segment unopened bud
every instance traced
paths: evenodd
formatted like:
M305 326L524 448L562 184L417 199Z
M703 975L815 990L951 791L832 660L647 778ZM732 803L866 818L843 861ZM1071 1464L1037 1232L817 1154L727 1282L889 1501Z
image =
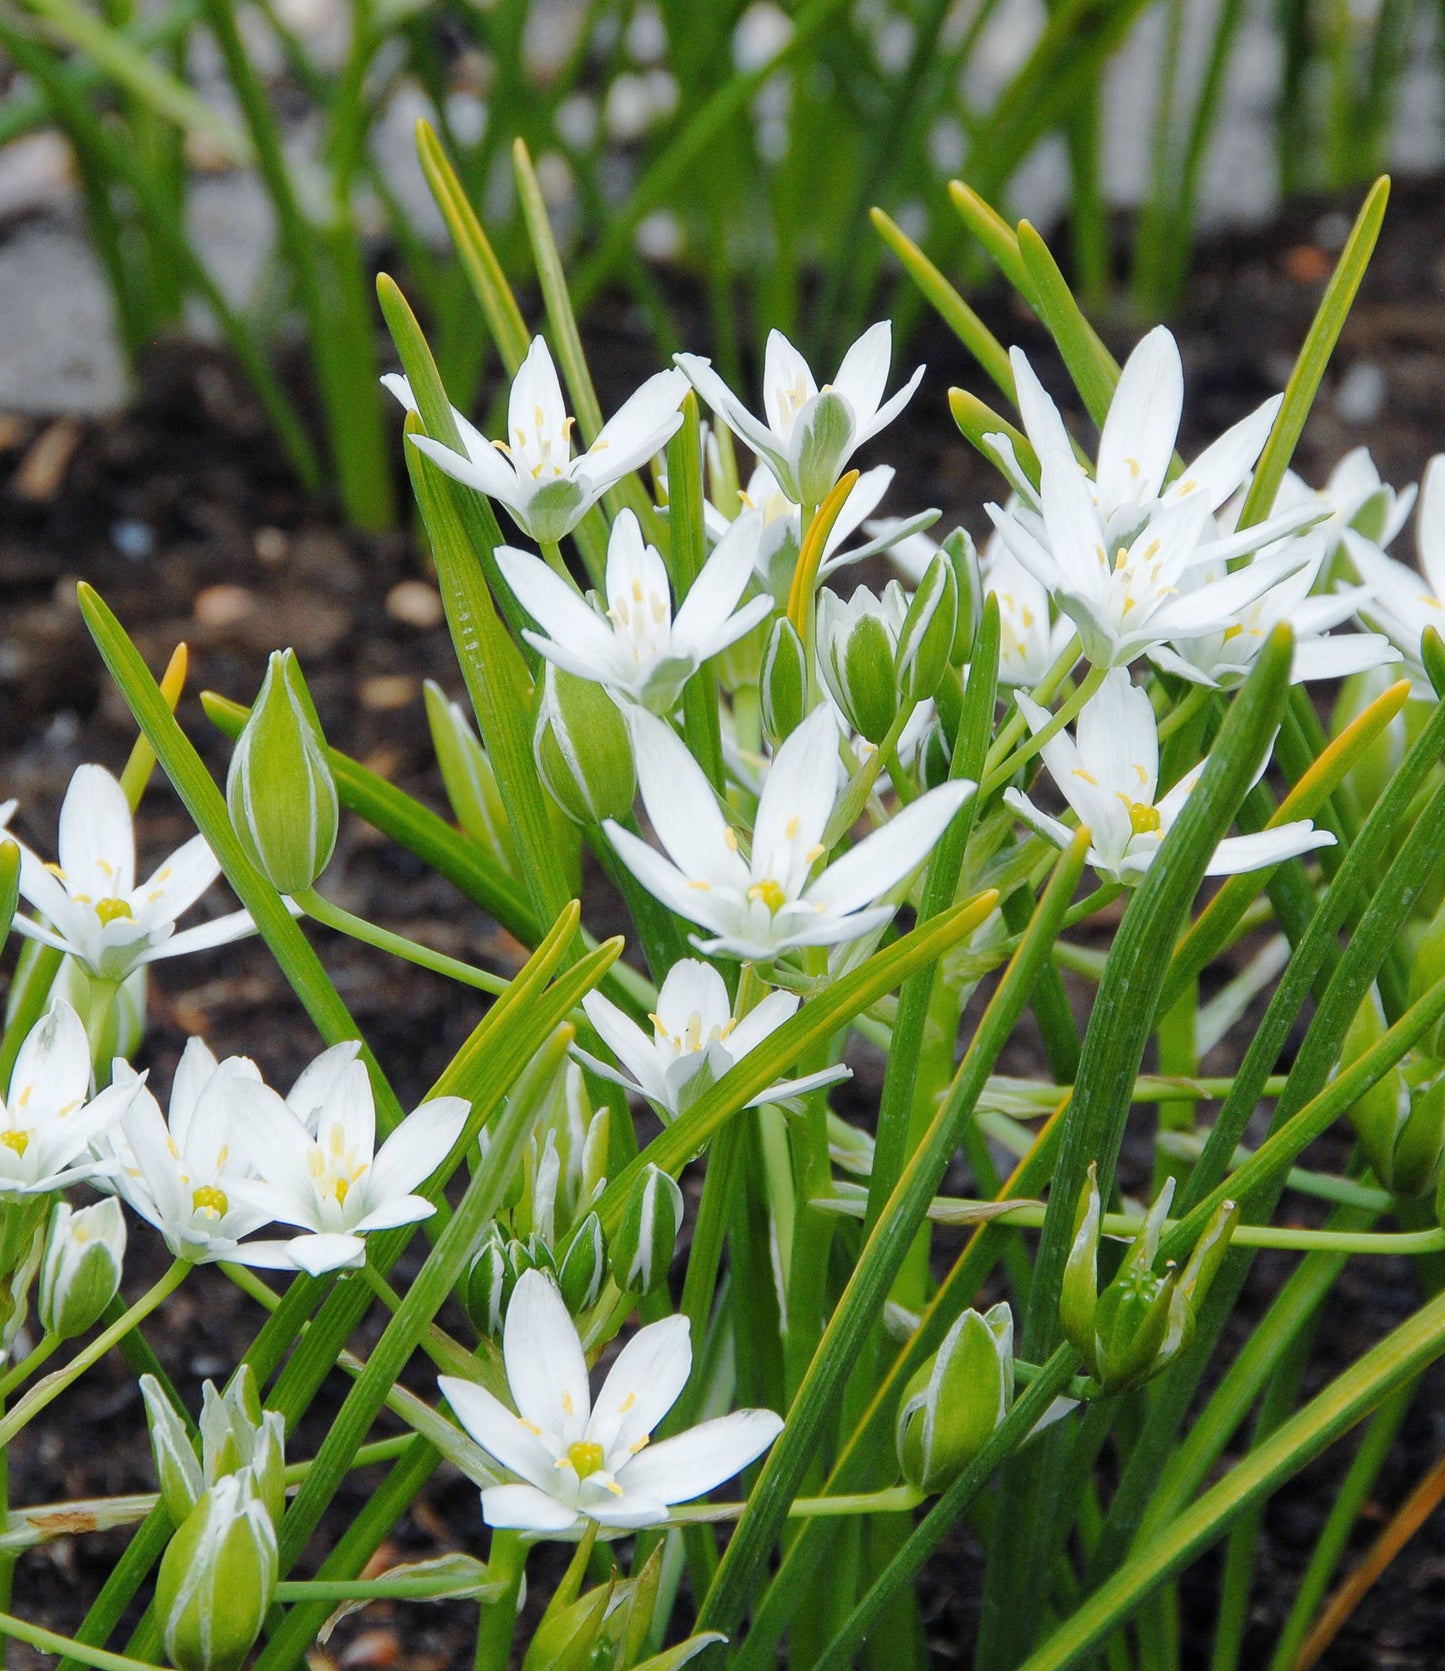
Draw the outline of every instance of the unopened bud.
M591 1307L600 1295L608 1270L606 1241L598 1214L592 1210L573 1230L557 1254L557 1273L560 1290L570 1312L575 1316Z
M328 864L337 839L338 799L319 720L293 651L288 650L272 653L263 685L233 753L227 780L227 800L233 827L248 855L280 892L293 895L309 889Z
M465 1280L464 1303L469 1319L481 1337L496 1339L501 1336L508 1293L508 1266L506 1245L495 1221L489 1225L484 1238L473 1258Z
M771 627L763 655L759 678L760 714L764 736L776 749L801 722L807 712L808 680L806 652L797 630L786 616L780 616Z
M654 1165L648 1165L635 1181L624 1205L620 1224L612 1241L612 1271L619 1290L642 1297L663 1285L667 1279L684 1210L682 1193L674 1179Z
M954 645L959 600L955 574L946 557L940 552L930 563L909 606L898 637L896 667L899 692L906 702L922 702L932 698L947 670Z
M954 636L949 658L951 665L961 667L970 660L974 642L981 622L983 598L985 594L976 547L970 535L963 528L957 528L944 540L941 550L953 570L957 593L957 606Z
M545 788L562 811L578 825L590 826L627 814L636 795L635 765L627 724L619 707L603 687L547 663L539 688L533 740L537 768Z
M1412 1006L1445 976L1445 905L1441 905L1424 930L1411 957L1407 993L1407 1003ZM1431 1057L1445 1060L1445 1017L1441 1017L1420 1040L1417 1048Z
M239 1671L258 1636L275 1591L278 1573L277 1541L271 1517L255 1492L248 1474L223 1478L205 1492L172 1539L160 1564L154 1603L168 1656L179 1671Z
M203 1472L184 1423L156 1378L146 1373L139 1380L145 1406L160 1493L173 1524L179 1527L188 1517L206 1487Z
M52 1211L40 1270L38 1316L46 1333L64 1341L86 1332L99 1318L119 1289L126 1242L125 1224L119 1200L111 1196L95 1205L76 1211L63 1201L58 1201Z
M908 612L907 600L898 581L890 581L880 600L867 587L859 587L846 603L827 589L818 596L818 659L823 678L851 728L876 745L882 742L897 715L899 698L895 674L895 658L898 639Z
M934 1356L919 1369L906 1388L896 1422L897 1451L904 1479L925 1492L938 1492L953 1480L979 1452L1009 1409L1013 1391L1013 1316L1007 1302L1000 1302L983 1315L970 1308L957 1319Z

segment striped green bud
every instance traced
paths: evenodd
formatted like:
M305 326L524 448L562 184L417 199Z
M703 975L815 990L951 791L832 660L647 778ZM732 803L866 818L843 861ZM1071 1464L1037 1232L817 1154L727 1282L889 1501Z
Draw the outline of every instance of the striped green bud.
M232 823L246 853L281 893L295 894L310 888L328 864L338 835L339 803L321 726L293 650L272 653L259 695L234 749L227 779L227 800Z
M896 1421L897 1452L904 1479L919 1489L933 1494L947 1486L978 1453L1008 1411L1014 1391L1013 1318L1009 1305L1002 1301L984 1314L968 1309L953 1324L936 1353L916 1373L905 1390Z
M500 1339L509 1289L506 1244L494 1220L488 1227L481 1244L473 1256L465 1281L464 1296L465 1308L474 1328L483 1338Z
M808 679L806 653L797 630L786 616L780 616L772 624L763 655L759 678L760 714L764 735L775 750L806 716L808 701Z
M956 585L957 603L954 637L949 659L953 667L960 668L969 661L977 632L981 623L983 601L986 589L982 581L977 549L970 535L963 528L956 528L943 542L941 551L952 569Z
M557 1276L563 1299L574 1316L586 1310L597 1301L608 1272L606 1239L597 1212L591 1211L572 1231L557 1253Z
M667 1279L683 1214L683 1198L677 1182L655 1165L648 1165L635 1181L624 1205L621 1220L612 1241L612 1273L618 1289L641 1297L664 1285Z
M184 1423L157 1379L146 1373L139 1382L145 1406L160 1493L173 1523L178 1527L185 1522L205 1489L204 1475Z
M609 818L623 817L631 807L636 793L635 765L626 720L614 700L601 685L574 675L548 662L539 686L533 737L535 759L543 785L567 817L582 826L594 826Z
M896 654L898 639L908 612L908 601L899 583L891 580L880 599L861 585L846 602L827 589L818 595L818 661L823 678L850 727L875 745L881 743L898 713L899 697L896 680Z
M99 1203L77 1211L61 1200L52 1209L40 1268L38 1317L46 1333L63 1340L82 1334L96 1322L119 1289L126 1242L126 1227L118 1198L109 1197Z
M947 671L954 646L959 600L955 573L942 552L932 559L908 608L897 642L896 667L899 692L905 701L917 703L931 699Z
M258 1637L275 1590L278 1573L278 1553L274 1525L248 1474L223 1477L203 1494L172 1539L160 1564L154 1603L167 1654L179 1671L239 1671Z

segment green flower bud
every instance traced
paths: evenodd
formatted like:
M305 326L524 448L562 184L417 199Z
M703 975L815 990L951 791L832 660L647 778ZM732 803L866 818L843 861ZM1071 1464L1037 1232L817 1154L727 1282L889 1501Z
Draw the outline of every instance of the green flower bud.
M494 1220L488 1227L481 1245L473 1257L465 1280L464 1303L469 1318L480 1337L500 1339L505 1313L509 1274L506 1245Z
M963 528L957 528L944 540L941 549L953 571L957 592L957 608L954 637L949 658L951 665L959 669L970 660L975 638L981 622L983 600L986 589L982 581L977 550L971 537Z
M898 713L898 693L895 676L896 647L908 612L907 600L897 581L891 581L879 599L867 587L859 587L846 603L826 589L818 595L818 659L823 678L850 726L875 745L882 742Z
M40 1270L38 1315L45 1332L63 1341L88 1331L118 1292L126 1243L126 1229L119 1200L111 1196L96 1205L76 1211L63 1201L58 1201L51 1214Z
M1382 1180L1396 1196L1417 1197L1429 1194L1435 1187L1440 1173L1442 1150L1445 1145L1445 1075L1434 1062L1428 1065L1429 1078L1407 1090L1408 1112L1396 1135L1390 1157L1388 1176L1381 1174Z
M50 1198L38 1195L0 1202L0 1295L0 1364L6 1361L27 1317L30 1289L42 1257Z
M1224 1256L1239 1215L1235 1202L1223 1203L1200 1237L1182 1273L1172 1263L1161 1273L1154 1270L1162 1230L1174 1194L1175 1179L1168 1179L1113 1280L1098 1295L1096 1269L1102 1207L1092 1164L1076 1215L1073 1242L1067 1259L1060 1297L1060 1319L1066 1336L1080 1353L1094 1380L1106 1394L1131 1390L1161 1371L1192 1338L1196 1316Z
M684 1210L682 1193L674 1179L654 1165L648 1165L633 1185L623 1209L622 1218L612 1242L612 1267L614 1280L623 1292L643 1296L662 1286L667 1279Z
M488 757L461 706L448 700L439 685L429 679L423 686L429 728L448 799L457 822L472 840L498 858L510 873L521 874L514 834Z
M273 652L259 695L234 749L227 780L227 800L233 827L249 856L281 893L295 894L310 888L329 862L337 836L339 804L320 723L293 651Z
M977 1454L1007 1412L1013 1395L1013 1316L1007 1302L1000 1302L983 1315L970 1308L957 1319L934 1356L917 1371L905 1390L896 1421L896 1443L901 1470L906 1481L927 1493L937 1492L949 1484Z
M933 558L908 608L897 642L896 669L900 694L907 702L921 702L932 698L947 670L954 644L959 602L956 575L942 552Z
M185 1522L206 1488L204 1475L183 1421L156 1378L146 1373L139 1380L145 1406L160 1493L173 1523L178 1527Z
M801 639L791 621L785 615L777 618L770 629L759 676L760 713L764 735L774 748L778 747L806 716L808 701L808 677L806 653Z
M604 1103L588 1122L582 1153L581 1172L578 1189L579 1205L589 1206L597 1200L606 1184L609 1166L610 1142L610 1110Z
M608 1270L606 1241L598 1214L592 1210L573 1230L557 1254L557 1271L559 1286L568 1309L576 1316L594 1304L601 1292Z
M1359 1097L1349 1110L1350 1122L1371 1166L1386 1188L1393 1188L1395 1147L1412 1112L1409 1086L1398 1063ZM1367 992L1350 1024L1341 1049L1341 1069L1347 1068L1357 1061L1385 1036L1387 1023L1377 990L1373 987Z
M203 1471L207 1486L226 1476L248 1473L262 1501L277 1518L284 1508L284 1421L279 1412L263 1410L253 1373L248 1365L242 1364L221 1394L210 1381L204 1384L201 1421Z
M271 1517L257 1496L248 1474L222 1478L201 1497L171 1541L159 1567L154 1604L168 1656L179 1671L238 1671L258 1638L279 1576L277 1544Z
M1412 1006L1445 975L1445 905L1435 913L1417 941L1411 961L1406 1000ZM1418 1047L1426 1055L1437 1058L1445 1058L1445 1017L1420 1039Z
M603 687L547 663L538 693L533 740L537 768L545 788L567 817L583 827L600 824L604 819L624 816L636 795L636 774L628 726L620 709Z

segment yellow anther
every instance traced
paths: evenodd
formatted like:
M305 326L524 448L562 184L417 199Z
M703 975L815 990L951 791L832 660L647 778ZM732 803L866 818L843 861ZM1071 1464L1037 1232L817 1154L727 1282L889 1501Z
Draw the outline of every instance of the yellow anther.
M564 1414L570 1415L574 1413L575 1406L573 1398L570 1391L564 1391L562 1398L562 1407Z
M701 892L711 892L712 885L709 881L702 879L688 879L687 886L691 889Z
M1093 786L1097 787L1098 781L1091 773L1080 767L1076 767L1072 769L1072 775Z
M228 1201L226 1195L218 1187L207 1185L199 1187L193 1191L193 1211L207 1214L218 1219L228 1212Z
M334 1183L334 1195L339 1206L344 1206L350 1187L350 1181L344 1176L338 1176Z
M729 851L737 853L739 845L737 834L731 826L724 827L723 838L724 842Z
M790 841L797 839L800 827L800 817L795 813L788 821L785 827L785 838Z
M23 1156L29 1146L30 1136L28 1132L19 1130L10 1130L0 1134L0 1143L18 1156Z
M519 1425L535 1436L541 1437L542 1432L541 1427L524 1417L518 1416Z
M1233 623L1225 628L1222 636L1223 642L1227 643L1242 633L1244 629L1242 625L1238 623Z
M640 579L634 578L631 583L631 595L634 602L639 604L644 601L644 590Z
M635 1392L628 1394L618 1408L618 1413L625 1413L634 1407L637 1401L637 1397Z
M566 1452L565 1463L571 1465L581 1481L604 1469L605 1457L602 1447L594 1441L584 1441L573 1442ZM559 1461L559 1466L565 1464Z

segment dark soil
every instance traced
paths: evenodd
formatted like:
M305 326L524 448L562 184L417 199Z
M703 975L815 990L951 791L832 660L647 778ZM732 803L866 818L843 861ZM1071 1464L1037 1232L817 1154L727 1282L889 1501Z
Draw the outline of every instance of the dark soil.
M289 643L299 652L331 741L444 811L420 699L424 677L461 694L453 657L424 561L409 536L359 537L291 484L249 395L223 360L190 346L157 351L133 409L102 424L0 422L0 795L20 797L16 829L42 850L52 848L59 803L75 765L96 759L118 770L135 735L74 605L74 581L84 577L108 600L157 672L178 640L190 644L193 670L181 718L219 778L228 748L203 718L195 693L208 687L247 701L259 685L267 650ZM1351 447L1367 441L1387 481L1413 481L1445 435L1445 221L1435 186L1397 193L1374 264L1295 462L1315 482ZM1346 220L1334 203L1299 209L1267 233L1220 243L1205 251L1180 326L1187 378L1186 455L1281 385L1310 320ZM269 1080L285 1085L318 1045L264 949L254 942L156 968L144 1060L164 1089L188 1033L201 1032L217 1052L255 1054ZM11 1461L15 1503L149 1490L154 1482L139 1397L119 1361L89 1375L35 1425ZM327 936L321 949L338 987L408 1106L423 1094L476 1020L476 1006L441 981ZM332 897L434 946L505 971L516 965L517 945L405 853L348 819L326 883ZM997 481L955 434L944 401L949 382L978 383L952 338L930 326L917 349L931 366L922 394L877 452L900 467L892 510L933 502L980 534ZM1397 1559L1321 1664L1333 1668L1439 1666L1438 1610L1445 1597L1445 1528L1432 1521ZM1328 1454L1272 1501L1267 1516L1242 1664L1264 1663L1354 1442ZM253 1308L213 1272L200 1271L145 1332L187 1397L198 1403L200 1379L225 1376L256 1324ZM443 1667L467 1662L470 1609L375 1607L339 1628L326 1653L343 1666ZM1304 1386L1313 1392L1418 1303L1417 1276L1408 1266L1355 1261L1337 1287ZM20 1611L67 1631L75 1627L125 1539L109 1534L56 1542L20 1560L15 1593ZM931 1571L922 1593L938 1664L968 1661L980 1582L978 1548L961 1532ZM390 1559L485 1547L473 1488L442 1471L395 1534ZM1358 1549L1439 1456L1445 1437L1427 1383L1363 1518ZM594 361L607 410L655 366L642 328L620 313L596 330ZM142 861L165 854L189 833L180 803L158 779L140 814ZM1186 1612L1202 1629L1184 1659L1205 1665L1219 1563L1207 1558L1185 1580ZM290 1443L293 1457L313 1454L346 1389L339 1374ZM1366 365L1384 381L1382 416L1355 424L1334 399L1341 387L1357 396ZM157 1237L134 1235L126 1291L137 1294L164 1266ZM1008 300L994 297L987 312L1001 337L1037 347L1040 333ZM1256 1318L1291 1266L1260 1259L1240 1319ZM359 1474L312 1551L318 1559L376 1481ZM1024 1048L1010 1070L1030 1070ZM1123 349L1130 331L1106 332Z

